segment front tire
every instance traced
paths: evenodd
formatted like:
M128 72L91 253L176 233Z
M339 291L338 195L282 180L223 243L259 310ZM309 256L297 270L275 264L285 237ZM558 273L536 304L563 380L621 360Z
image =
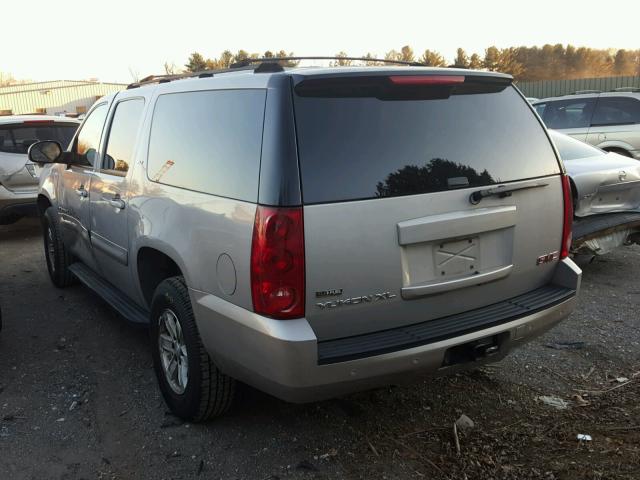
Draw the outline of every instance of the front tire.
M154 368L162 394L167 405L174 414L186 420L194 422L203 422L225 413L231 407L235 392L235 380L221 372L213 362L206 351L199 335L185 282L183 277L174 277L164 280L157 288L152 299L150 329L151 345Z
M54 207L48 207L44 214L42 222L43 226L44 244L45 256L49 275L54 285L59 288L63 288L73 284L75 278L68 267L71 263L71 256L67 251L64 244L56 212Z

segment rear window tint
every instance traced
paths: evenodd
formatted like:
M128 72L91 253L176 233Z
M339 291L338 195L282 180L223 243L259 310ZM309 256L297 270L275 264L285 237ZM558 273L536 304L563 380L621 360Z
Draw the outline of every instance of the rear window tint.
M52 140L57 141L61 144L63 148L66 148L71 140L78 126L77 124L62 124L22 125L0 126L0 152L22 154L26 154L30 145L38 141L45 140Z
M235 90L201 91L160 95L155 106L149 146L148 175L152 181L188 189L246 201L257 201L260 159L266 90Z
M375 98L319 98L294 96L303 192L303 199L306 204L409 195L442 191L450 189L481 186L560 173L559 165L545 132L525 101L512 86L499 92L461 95L453 95L445 99L388 101Z

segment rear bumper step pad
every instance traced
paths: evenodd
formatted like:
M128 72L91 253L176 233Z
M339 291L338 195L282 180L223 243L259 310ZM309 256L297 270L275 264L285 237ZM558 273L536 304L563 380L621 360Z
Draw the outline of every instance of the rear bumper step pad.
M601 232L606 233L610 229L624 226L635 227L640 227L640 212L623 212L619 213L599 214L577 219L573 222L573 236L574 242L577 240L587 239Z
M377 332L344 338L318 342L318 363L322 365L357 359L416 347L462 335L512 321L551 307L576 295L576 290L554 285L548 285L527 293L492 305L469 311L420 323Z

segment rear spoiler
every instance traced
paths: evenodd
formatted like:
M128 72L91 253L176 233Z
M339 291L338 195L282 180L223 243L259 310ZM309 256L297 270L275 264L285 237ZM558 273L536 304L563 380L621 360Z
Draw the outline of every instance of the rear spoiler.
M433 75L416 74L412 72L411 74L388 74L345 76L334 76L303 79L294 86L294 90L297 95L303 97L336 98L364 98L371 97L383 100L418 100L445 99L452 95L492 93L500 92L512 84L513 78L504 76L449 74Z

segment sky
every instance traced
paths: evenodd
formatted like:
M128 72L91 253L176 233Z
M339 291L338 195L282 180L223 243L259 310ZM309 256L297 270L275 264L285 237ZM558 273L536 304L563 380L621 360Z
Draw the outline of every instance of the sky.
M0 72L13 75L16 79L44 80L97 78L101 81L131 82L134 78L163 73L165 61L183 67L191 52L198 51L206 57L217 57L223 50L259 52L284 49L300 55L332 55L343 50L354 56L371 52L383 56L385 52L409 44L418 55L426 49L436 50L452 61L459 46L469 53L483 53L486 47L529 46L560 43L597 48L640 49L638 22L640 16L640 0L618 0L614 8L593 0L466 1L394 1L326 0L219 1L182 0L178 1L116 0L19 0L3 4Z

